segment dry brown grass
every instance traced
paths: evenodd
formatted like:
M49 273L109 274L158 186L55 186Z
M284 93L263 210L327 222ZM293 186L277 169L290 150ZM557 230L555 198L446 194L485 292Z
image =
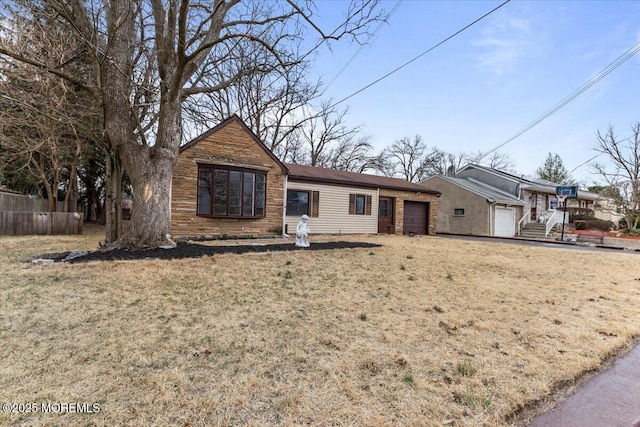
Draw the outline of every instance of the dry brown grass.
M95 247L101 236L0 238L0 402L99 402L99 414L0 414L0 425L72 425L129 426L294 425L440 425L471 426L523 424L526 419L512 416L596 368L640 337L640 255L624 253L602 253L423 237L357 237L385 246L375 249L214 256L191 260L120 262L34 266L18 261L36 253Z

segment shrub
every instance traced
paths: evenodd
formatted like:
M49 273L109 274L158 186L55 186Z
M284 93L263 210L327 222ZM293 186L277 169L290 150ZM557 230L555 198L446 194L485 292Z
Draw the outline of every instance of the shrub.
M590 219L586 220L580 220L575 223L576 230L590 230L609 231L614 228L615 228L615 224L611 221L602 220L598 219Z
M574 222L575 219L581 220L582 219L595 219L595 213L592 209L573 207L569 207L565 209L569 214L569 222Z
M626 219L624 217L619 220L619 224L620 228L627 229L628 227ZM640 215L640 214L638 214L631 218L634 222ZM638 222L640 223L640 219Z
M572 223L576 221L597 219L593 215L583 214L576 214L574 215L570 215L569 218L569 222Z

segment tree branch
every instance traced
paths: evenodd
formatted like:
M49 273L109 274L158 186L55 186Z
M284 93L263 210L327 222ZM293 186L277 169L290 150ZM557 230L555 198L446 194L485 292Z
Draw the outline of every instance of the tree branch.
M5 55L18 61L41 69L51 74L66 80L67 81L86 91L94 97L98 94L96 88L89 86L78 79L78 78L49 66L43 63L16 53L1 47L0 48L0 55Z

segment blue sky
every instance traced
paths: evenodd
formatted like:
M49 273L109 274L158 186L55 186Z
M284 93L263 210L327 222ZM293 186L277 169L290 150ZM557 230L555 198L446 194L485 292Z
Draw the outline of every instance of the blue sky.
M640 1L537 1L513 0L502 8L441 46L389 77L341 104L349 107L348 124L352 126L362 125L364 133L371 136L374 147L378 150L405 136L421 135L427 144L453 153L487 151L506 141L531 122L552 108L640 40ZM640 120L640 52L594 86L538 125L499 150L513 158L517 173L533 175L550 152L559 154L569 171L594 156L595 134L598 129L605 131L611 123L620 137L630 136L630 124ZM351 94L424 51L499 5L502 1L436 1L404 0L388 21L326 90L325 97L337 101ZM316 60L314 72L328 84L359 48L357 44L340 43L321 53ZM574 178L589 183L597 179L586 165L573 172ZM330 18L337 3L320 1L318 12ZM389 11L397 4L396 0L382 1L382 7Z

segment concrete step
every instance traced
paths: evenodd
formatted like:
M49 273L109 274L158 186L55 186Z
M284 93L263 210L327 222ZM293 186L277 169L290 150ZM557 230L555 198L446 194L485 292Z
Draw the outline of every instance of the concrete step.
M542 223L528 223L523 227L521 232L520 237L538 239L544 239L548 238L546 235L546 224Z
M522 228L529 229L540 229L545 230L546 228L546 224L544 223L529 223L523 226L525 227Z

